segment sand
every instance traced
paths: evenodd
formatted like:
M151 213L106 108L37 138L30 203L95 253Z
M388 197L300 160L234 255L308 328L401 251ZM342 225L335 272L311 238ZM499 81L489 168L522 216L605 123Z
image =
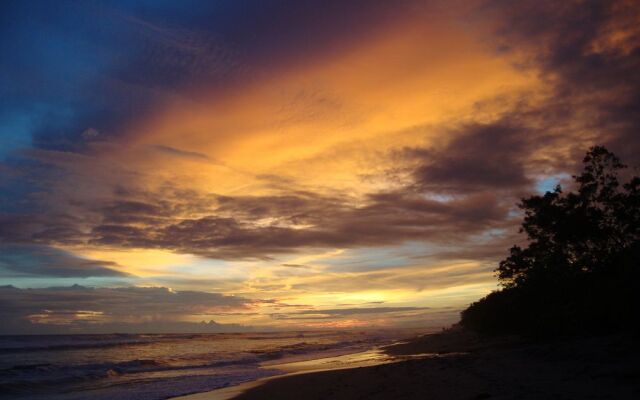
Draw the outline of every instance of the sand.
M172 398L172 400L226 400L231 399L255 387L260 386L274 379L289 376L314 373L332 370L333 371L386 364L399 361L408 357L391 355L384 349L379 348L370 349L370 350L353 353L340 353L321 358L283 363L279 363L276 361L262 363L264 368L271 368L279 370L282 374L253 381L204 393L200 393Z
M217 400L226 399L253 400L378 399L449 399L640 399L640 369L637 362L638 350L633 336L626 335L540 342L527 341L513 337L486 339L467 332L457 330L418 338L407 343L383 349L388 356L384 364L315 372L301 371L244 385L182 398L190 400Z

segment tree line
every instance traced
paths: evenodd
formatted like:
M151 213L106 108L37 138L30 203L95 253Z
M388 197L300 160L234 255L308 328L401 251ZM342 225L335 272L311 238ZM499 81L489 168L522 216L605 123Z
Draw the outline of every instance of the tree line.
M553 191L523 199L518 206L525 212L521 230L527 237L526 246L513 246L506 258L499 263L496 272L502 288L471 304L461 315L461 324L474 330L487 333L513 333L543 335L605 332L633 328L637 319L640 291L638 267L640 263L640 177L632 176L621 183L621 178L628 170L618 157L602 146L595 146L589 150L583 160L584 167L581 173L573 177L575 184L575 190L566 192L558 185Z

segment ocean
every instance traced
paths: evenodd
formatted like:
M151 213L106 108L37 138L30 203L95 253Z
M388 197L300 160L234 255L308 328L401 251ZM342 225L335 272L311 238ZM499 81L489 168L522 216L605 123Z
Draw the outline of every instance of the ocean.
M341 354L355 353L392 342L407 335L396 331L303 331L305 332L192 334L133 334L0 336L0 398L15 399L31 399L72 400L81 399L158 400L191 393L202 392L282 373L277 367L278 363L297 362Z

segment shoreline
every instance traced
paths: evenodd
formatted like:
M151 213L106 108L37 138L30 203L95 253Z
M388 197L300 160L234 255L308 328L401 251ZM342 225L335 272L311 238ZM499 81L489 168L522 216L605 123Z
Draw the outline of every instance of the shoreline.
M172 400L253 400L268 399L345 400L362 398L386 400L391 399L440 399L445 400L494 399L598 398L607 399L636 399L640 391L640 371L637 361L638 351L633 335L622 334L603 337L575 338L544 342L526 340L516 337L502 337L486 338L461 330L450 330L445 332L424 335L415 339L381 347L357 354L377 352L379 362L384 356L389 362L366 365L357 363L339 368L311 369L315 360L306 361L308 369L296 369L295 364L284 374L211 391L172 398Z
M431 336L437 333L430 332L418 335L412 338L399 340L390 344L374 347L366 350L326 356L302 361L276 362L264 362L260 368L279 370L283 373L237 384L208 391L189 394L170 398L167 400L231 400L269 382L304 374L314 374L333 371L347 370L357 368L372 367L428 357L437 356L443 352L418 351L414 348L415 344L424 337Z
M329 371L345 370L386 364L403 361L407 356L391 356L384 349L388 347L407 342L403 340L387 345L374 347L367 350L327 356L299 361L292 361L283 363L269 362L262 364L260 368L279 370L281 374L265 377L231 386L216 389L209 391L190 394L170 398L170 400L228 400L244 393L255 387L260 386L270 381L297 375L319 373Z

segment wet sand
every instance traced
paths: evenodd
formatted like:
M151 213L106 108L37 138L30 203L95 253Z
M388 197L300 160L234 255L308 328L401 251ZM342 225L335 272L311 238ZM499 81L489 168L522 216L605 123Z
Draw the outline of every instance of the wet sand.
M322 358L292 362L284 363L272 362L262 363L263 368L276 369L283 373L280 375L263 378L258 380L245 383L212 391L177 397L172 400L226 400L234 398L251 389L265 384L271 380L296 375L349 369L379 365L396 362L402 359L411 358L411 356L392 356L382 349L375 348L370 350L361 352L335 355Z
M332 370L308 373L314 369L290 370L290 374L234 387L180 398L186 400L211 400L232 399L245 400L268 399L296 400L399 399L552 399L640 399L640 369L637 362L638 350L634 336L626 335L540 342L527 341L512 337L487 339L462 331L450 331L445 333L430 335L384 349L386 356L380 355L381 364L368 366L353 364L353 368Z

